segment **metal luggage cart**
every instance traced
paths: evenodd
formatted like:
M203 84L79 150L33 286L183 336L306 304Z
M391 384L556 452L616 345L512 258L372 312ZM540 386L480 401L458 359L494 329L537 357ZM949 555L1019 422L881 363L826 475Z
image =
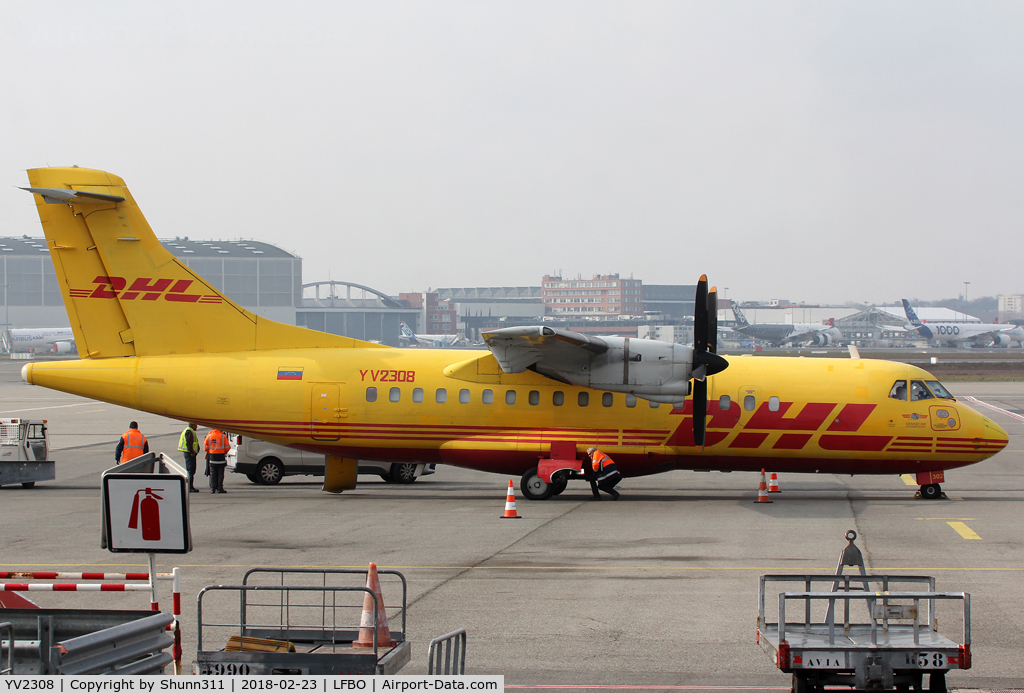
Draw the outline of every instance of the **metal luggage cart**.
M971 668L970 595L964 592L935 592L935 578L924 576L876 575L843 575L838 572L834 575L762 575L759 582L757 643L779 669L793 676L792 690L796 693L824 690L826 683L853 686L859 690L922 689L924 673L930 674L929 691L946 692L945 673L955 669ZM958 643L938 633L936 606L940 600L961 601L962 639ZM801 582L803 590L778 593L778 616L773 622L766 612L766 596L772 584ZM787 607L795 602L802 620L787 620ZM829 583L827 588L815 591L814 584ZM863 612L863 618L855 618L850 611ZM847 534L852 549L855 533Z
M324 675L395 674L411 659L411 646L406 637L407 584L404 575L394 570L378 570L378 576L396 576L402 583L402 605L394 620L401 623L401 630L391 629L392 648L378 644L378 599L372 590L361 585L329 584L329 577L360 576L364 585L367 571L362 569L257 569L247 571L242 584L233 586L215 585L201 589L197 599L197 653L193 666L194 673L208 675ZM364 596L369 594L374 604L372 648L354 649L352 643L358 639ZM207 611L223 606L224 600L216 597L227 597L239 605L239 619L231 623L211 621L204 614L204 600L211 599ZM212 632L237 636L230 639L238 649L206 649L203 644L211 641ZM260 577L276 577L275 584L257 584ZM312 582L316 584L286 584L285 575L292 581Z

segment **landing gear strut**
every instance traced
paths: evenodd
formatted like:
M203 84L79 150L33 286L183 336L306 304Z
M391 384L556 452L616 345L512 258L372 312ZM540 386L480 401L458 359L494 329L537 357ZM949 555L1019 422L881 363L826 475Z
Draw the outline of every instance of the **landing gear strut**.
M920 486L920 492L921 498L929 500L936 500L942 498L942 491L940 485L936 483L932 484L928 484Z

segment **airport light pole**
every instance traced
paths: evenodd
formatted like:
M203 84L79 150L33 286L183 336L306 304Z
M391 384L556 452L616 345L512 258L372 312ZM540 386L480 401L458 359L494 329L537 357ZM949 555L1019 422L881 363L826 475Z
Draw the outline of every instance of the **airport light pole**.
M966 281L964 283L965 287L964 300L965 305L967 304L968 300L968 285L972 282Z

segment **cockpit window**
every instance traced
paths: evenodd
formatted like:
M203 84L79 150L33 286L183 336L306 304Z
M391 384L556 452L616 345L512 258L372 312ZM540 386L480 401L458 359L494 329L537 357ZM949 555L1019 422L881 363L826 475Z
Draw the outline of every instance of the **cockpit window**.
M889 398L905 401L907 400L907 384L906 380L896 380L889 393Z
M937 398L951 399L955 399L937 380L926 381L927 385Z
M915 381L917 380L911 382L911 401L920 401L934 398L934 396L925 385L923 381Z

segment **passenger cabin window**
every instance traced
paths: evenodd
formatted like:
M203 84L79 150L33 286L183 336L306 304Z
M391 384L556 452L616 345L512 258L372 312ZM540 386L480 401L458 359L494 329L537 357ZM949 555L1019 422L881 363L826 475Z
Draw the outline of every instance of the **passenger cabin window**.
M923 381L918 381L916 380L911 382L911 388L910 392L911 396L911 401L920 401L934 398L934 396L925 385Z
M627 394L625 398L625 403L627 408L635 408L636 406L637 400L636 396L631 394Z
M444 388L437 388L435 396L435 401L438 403L445 403L447 399L447 390Z
M583 407L587 407L589 404L589 393L585 392L580 392L578 395L578 406Z
M414 388L412 396L413 403L422 403L424 400L424 392L422 388Z
M731 400L730 396L726 395L722 395L719 400L719 409L722 411L728 411L731 406Z
M552 399L553 406L563 406L564 402L564 391L554 391Z
M756 407L756 400L755 396L751 395L746 395L744 398L744 411L754 411Z
M396 387L391 387L389 393L389 400L392 402L399 402L400 400L401 392L400 388Z
M492 404L494 400L493 391L490 389L485 389L482 394L481 400L483 404Z
M902 401L907 401L907 384L906 380L896 380L889 393L889 398L890 398Z
M612 393L607 392L602 394L602 405L605 407L611 407L613 404L614 398Z
M925 382L931 391L936 397L946 399L956 399L937 381L931 380Z
M459 394L459 403L464 404L470 403L470 391L467 389L460 389Z
M377 399L377 387L367 387L366 392L366 402L375 402Z
M531 406L535 406L539 405L540 399L540 395L539 391L533 390L528 393L528 402Z
M516 402L516 390L507 390L505 394L505 403L508 405L514 405Z
M776 396L770 396L768 402L769 406L768 407L769 411L774 412L779 411L780 405L780 399Z

